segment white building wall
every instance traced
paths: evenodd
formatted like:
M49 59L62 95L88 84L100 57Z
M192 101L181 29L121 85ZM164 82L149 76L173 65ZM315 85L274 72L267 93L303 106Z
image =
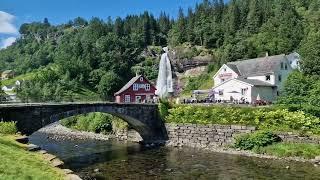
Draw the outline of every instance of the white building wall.
M243 98L247 101L251 102L251 90L252 86L248 84L243 83L236 80L231 80L219 86L214 88L215 93L216 92L215 96L215 100L229 101L231 97L235 100L241 100L241 98ZM248 89L246 95L242 95L241 93L241 89ZM216 94L220 91L223 91L223 95ZM234 91L238 93L230 93Z
M216 86L224 82L225 81L229 80L230 79L234 79L238 77L238 74L237 74L231 69L227 66L225 65L223 65L216 74L213 79L214 79L214 86ZM223 80L224 78L224 81Z
M247 77L247 79L253 79L258 80L269 83L273 85L277 84L276 83L276 78L274 74L271 74L270 76L270 80L266 80L266 75L261 76L257 76Z

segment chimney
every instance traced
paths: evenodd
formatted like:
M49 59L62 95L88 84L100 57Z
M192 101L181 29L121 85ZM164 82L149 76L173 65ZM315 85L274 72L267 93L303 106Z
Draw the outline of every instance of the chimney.
M266 53L266 57L270 56L269 55L267 51Z

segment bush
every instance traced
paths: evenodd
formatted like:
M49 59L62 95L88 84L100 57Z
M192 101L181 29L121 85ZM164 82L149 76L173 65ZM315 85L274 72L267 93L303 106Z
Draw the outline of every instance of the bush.
M85 115L81 115L73 117L67 118L61 121L61 124L67 127L82 131L88 131L98 133L108 133L112 131L112 121L113 117L114 116L101 113L89 113Z
M0 122L0 134L13 134L17 133L16 122Z
M271 133L273 132L265 131L259 131L251 134L247 134L237 137L235 142L234 147L237 148L244 150L251 150L255 148L256 149L258 148L267 146L277 142L281 142L281 138L275 134Z
M171 107L170 102L166 100L160 99L160 102L158 106L159 110L160 116L164 121L169 114L169 110Z
M220 106L209 107L201 106L195 106L181 105L179 106L175 106L169 110L169 115L166 116L166 122L171 123L182 123L205 124L230 124L251 125L255 126L261 130L288 131L297 131L303 133L309 132L315 134L320 134L320 120L319 118L301 111L296 111L290 112L289 110L280 108L279 107L271 108L234 107Z

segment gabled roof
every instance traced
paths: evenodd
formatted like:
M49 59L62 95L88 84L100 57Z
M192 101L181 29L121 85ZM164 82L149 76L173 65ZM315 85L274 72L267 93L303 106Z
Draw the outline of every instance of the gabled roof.
M14 71L10 70L6 70L1 73L3 74L8 74Z
M123 92L132 86L142 75L138 75L138 76L133 77L127 84L122 87L119 91L114 94L115 95L117 95Z
M245 77L257 75L272 73L276 71L280 66L280 63L284 60L286 60L286 55L284 54L280 54L282 55L270 56L262 57L258 58L240 61L232 62L227 63L226 65L232 69L234 71L240 76Z
M130 88L140 77L142 77L148 82L152 85L152 83L146 78L142 75L138 75L138 76L133 77L127 84L122 87L119 91L114 94L114 95L118 95Z
M262 86L269 87L267 86L271 87L275 87L275 85L274 85L260 80L252 79L237 78L235 79L249 84L255 86Z

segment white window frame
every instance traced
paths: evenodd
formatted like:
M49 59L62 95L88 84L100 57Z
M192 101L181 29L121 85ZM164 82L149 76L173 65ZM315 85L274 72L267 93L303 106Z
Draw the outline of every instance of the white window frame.
M146 84L145 86L145 90L148 91L150 91L150 86L151 88L150 84Z
M139 85L135 83L133 85L133 91L138 91L139 87Z
M125 103L130 103L131 101L131 96L129 95L125 95Z

